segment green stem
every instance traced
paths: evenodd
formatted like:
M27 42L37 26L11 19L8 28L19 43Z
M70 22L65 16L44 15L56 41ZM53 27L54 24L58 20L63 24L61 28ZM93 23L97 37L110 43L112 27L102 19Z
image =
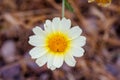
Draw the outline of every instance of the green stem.
M62 19L64 17L65 7L65 0L62 0Z

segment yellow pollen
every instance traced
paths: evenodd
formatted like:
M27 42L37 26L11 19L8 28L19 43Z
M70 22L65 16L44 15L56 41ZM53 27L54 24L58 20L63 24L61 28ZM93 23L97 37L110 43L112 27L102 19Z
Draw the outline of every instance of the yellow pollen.
M104 3L102 4L110 3L112 1L110 0L94 0L98 3Z
M111 1L112 0L96 0L96 1L98 4L99 5L104 7L110 5Z
M89 3L94 2L95 2L99 5L104 7L110 5L110 4L112 0L88 0Z
M68 45L68 42L65 36L61 34L55 34L51 36L50 35L48 42L48 47L50 51L60 53L65 51Z

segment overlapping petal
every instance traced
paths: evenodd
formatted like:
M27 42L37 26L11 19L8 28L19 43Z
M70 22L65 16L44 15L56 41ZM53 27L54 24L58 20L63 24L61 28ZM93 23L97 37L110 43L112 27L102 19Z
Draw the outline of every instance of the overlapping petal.
M53 65L58 68L60 68L61 67L63 63L64 57L63 55L55 55Z
M85 45L86 43L86 38L83 36L79 36L79 37L73 40L72 41L72 45L74 46L78 46L79 47L80 46L81 47Z
M45 65L45 64L47 61L47 57L48 56L44 55L42 56L38 58L37 58L36 62L40 67L44 65Z
M70 19L62 18L61 22L60 23L59 30L64 32L65 31L69 30L71 26L71 22Z
M33 31L35 35L44 36L45 36L45 32L39 27L37 25L34 29L33 27Z
M30 50L29 54L30 54L32 58L38 58L46 54L48 51L44 49L46 48L42 47L34 47L34 48Z
M53 66L54 56L49 53L47 55L48 62L47 63L47 67L50 68Z
M72 27L72 28L68 30L68 36L71 38L69 39L74 39L80 36L82 32L82 30L78 27L80 26L74 26L76 27Z
M53 32L59 31L60 22L60 18L59 17L55 17L52 21L52 26Z
M45 31L47 34L51 33L52 31L52 22L50 20L46 20L44 25Z
M36 35L32 35L34 36L30 36L29 39L28 43L34 46L45 46L45 42L44 39L46 38Z
M83 48L76 46L77 47L72 47L70 51L72 54L72 55L76 57L80 57L84 55L84 51L85 52Z
M66 52L65 59L66 64L67 64L72 67L75 66L76 62L74 58L70 52L68 53L67 54Z

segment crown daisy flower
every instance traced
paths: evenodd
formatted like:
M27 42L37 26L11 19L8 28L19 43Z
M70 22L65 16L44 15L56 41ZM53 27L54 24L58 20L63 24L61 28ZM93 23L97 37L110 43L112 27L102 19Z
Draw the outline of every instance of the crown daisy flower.
M71 23L70 19L62 18L60 21L60 18L56 17L51 21L50 20L46 20L44 26L44 30L37 26L38 27L33 28L33 31L35 35L30 36L29 39L29 44L30 44L35 47L34 48L30 50L29 54L30 54L33 59L36 59L36 62L40 67L46 64L49 69L53 70L57 68L60 68L64 62L68 65L72 67L75 66L76 62L76 61L74 57L79 57L83 56L84 52L84 49L82 48L85 44L86 42L86 38L84 36L80 36L82 32L82 30L78 27L80 26L75 26L71 28Z
M88 3L94 2L98 4L99 6L106 7L110 5L112 1L113 0L88 0Z

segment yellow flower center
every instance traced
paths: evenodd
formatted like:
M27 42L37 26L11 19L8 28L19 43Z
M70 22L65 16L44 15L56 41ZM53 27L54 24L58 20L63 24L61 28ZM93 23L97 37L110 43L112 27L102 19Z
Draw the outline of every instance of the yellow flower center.
M109 5L111 2L111 0L96 0L96 1L98 4L99 5L104 7Z
M91 2L95 2L99 5L102 6L106 6L110 4L112 0L88 0L89 4Z
M57 34L50 35L47 41L48 45L47 47L48 47L50 51L57 53L60 53L65 52L68 47L68 45L69 41L67 39L65 35L59 33L55 33Z
M98 3L105 3L103 4L109 3L112 1L110 0L94 0Z

